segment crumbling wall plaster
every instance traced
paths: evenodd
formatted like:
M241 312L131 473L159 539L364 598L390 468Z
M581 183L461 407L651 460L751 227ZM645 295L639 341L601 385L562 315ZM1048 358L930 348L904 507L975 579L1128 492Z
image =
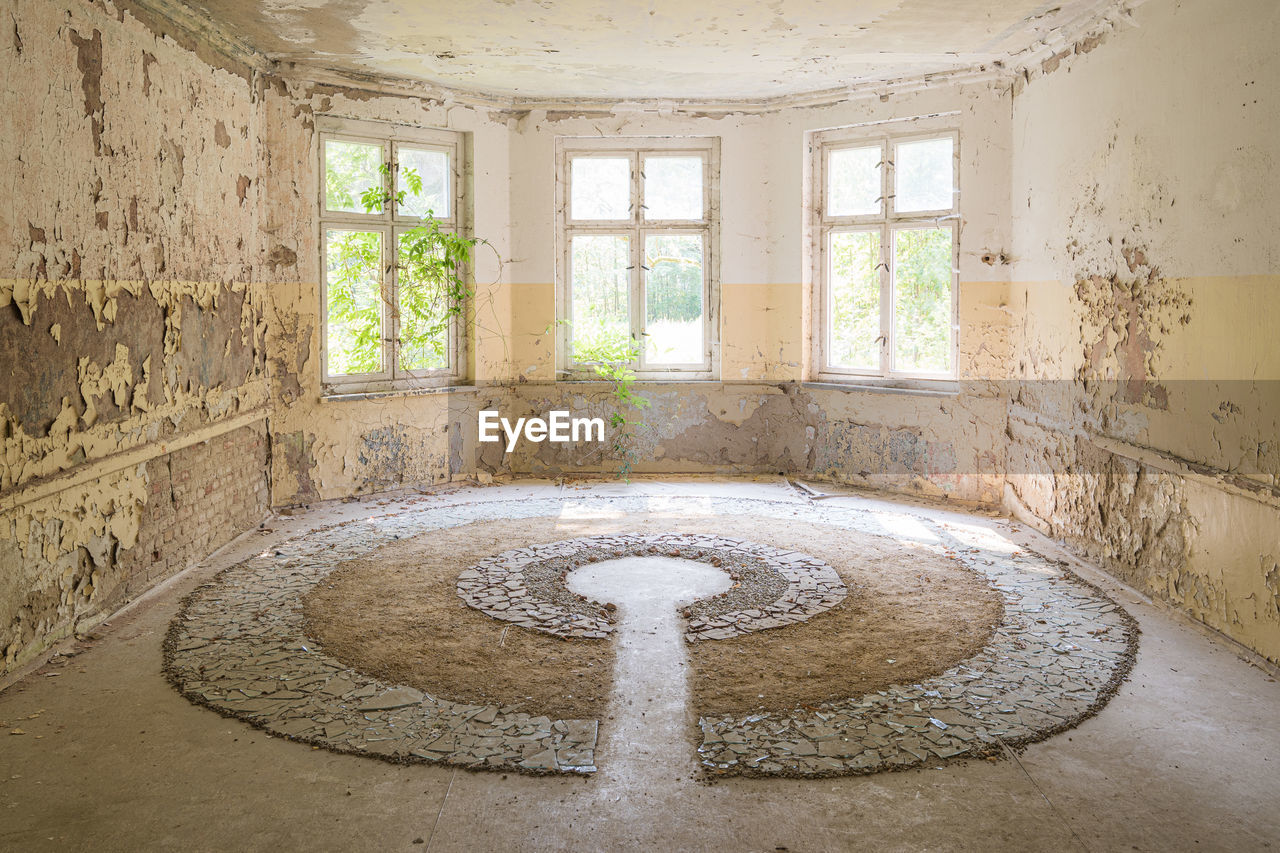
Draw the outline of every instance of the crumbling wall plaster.
M1007 500L1022 514L1100 561L1118 575L1273 659L1280 660L1280 621L1267 606L1266 563L1280 525L1280 466L1274 437L1280 429L1280 351L1271 345L1280 315L1280 255L1271 236L1280 220L1280 203L1263 178L1274 165L1279 68L1272 46L1280 31L1280 10L1266 1L1238 4L1228 13L1208 0L1178 3L1152 0L1133 12L1134 27L1068 50L1027 75L1013 94L1013 307L1019 380L1010 391Z
M858 485L973 504L995 505L1000 499L1002 460L990 441L1003 422L1003 403L998 397L960 403L960 396L928 397L849 391L794 383L706 382L690 386L677 383L639 383L635 388L651 405L641 410L621 409L632 420L631 471L640 473L779 474ZM481 408L495 409L513 421L520 417L545 417L548 410L567 410L575 417L599 417L607 421L618 405L602 382L499 385L454 403L451 421L467 428L462 454L482 473L551 476L617 473L623 463L609 432L606 443L558 444L521 440L510 454L502 443L478 443L475 438L476 415Z
M220 544L266 512L266 446L260 433L268 398L264 293L257 283L260 125L255 85L242 71L215 68L111 2L76 2L64 7L18 0L5 11L15 37L0 42L0 105L10 131L0 142L6 203L0 210L0 358L7 376L0 388L0 556L0 670L16 665ZM197 482L157 491L172 465L224 440L244 452L220 474L211 460ZM163 547L146 547L164 532L160 504L173 505L176 495L193 517L181 517ZM215 506L225 510L218 520L202 523Z

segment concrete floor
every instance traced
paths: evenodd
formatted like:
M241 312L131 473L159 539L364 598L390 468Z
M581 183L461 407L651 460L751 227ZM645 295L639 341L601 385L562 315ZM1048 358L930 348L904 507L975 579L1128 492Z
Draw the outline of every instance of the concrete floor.
M691 755L688 744L690 719L686 645L678 607L728 590L733 582L727 573L704 563L666 557L630 557L593 563L573 570L566 579L569 590L596 601L617 603L618 615L613 689L607 721L600 727L598 754L605 756L604 779L623 781L625 791L660 791L669 786L672 771L682 769Z
M1280 683L1237 648L1087 567L1078 569L1124 605L1143 626L1138 661L1127 684L1096 718L1006 760L958 762L934 769L832 780L733 780L704 784L694 763L626 762L589 778L538 778L386 763L330 753L275 738L186 702L162 678L160 643L181 596L222 567L317 525L396 508L378 499L319 507L272 521L111 620L93 639L23 677L0 694L0 848L7 850L671 850L798 851L831 850L1280 850ZM804 501L781 481L698 480L565 488L542 482L463 490L424 499L439 503L527 496L609 494L675 495L724 494ZM1048 540L1006 520L952 513L924 505L852 495L833 500L989 528L1016 541L1061 556Z

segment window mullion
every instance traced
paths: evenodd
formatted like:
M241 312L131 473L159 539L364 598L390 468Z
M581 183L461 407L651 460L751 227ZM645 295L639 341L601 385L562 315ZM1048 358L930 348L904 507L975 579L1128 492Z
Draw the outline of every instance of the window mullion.
M645 279L644 274L645 247L644 242L645 236L644 229L637 227L632 230L632 264L630 284L631 326L631 334L638 347L638 353L633 363L633 369L644 370L646 366L644 328Z
M642 227L645 221L644 210L643 179L643 152L632 152L630 156L631 162L631 172L632 224L637 227Z
M820 366L824 371L834 366L832 354L834 342L834 308L833 291L830 272L831 266L831 253L830 244L831 228L827 225L820 225L818 251L820 259L819 275L821 328L819 330L822 362ZM822 202L825 205L825 190Z
M882 198L882 219L887 222L896 215L895 200L892 194L895 183L895 164L891 158L892 144L887 138L881 140L881 161L883 165L881 170L882 188L881 194Z
M390 167L385 175L380 173L382 184L384 202L381 207L380 215L384 222L389 223L394 221L393 213L394 201L390 196L394 193L395 180L394 175L394 147L390 141L382 141L382 155L383 163Z
M389 140L382 140L383 162L389 166L386 174L381 174L384 201L380 212L383 223L382 292L383 304L383 352L386 366L385 373L393 381L397 379L399 372L397 347L398 335L398 303L396 293L395 265L397 261L395 229L393 225L394 217L395 157L394 144Z
M880 240L881 328L880 374L887 377L893 368L894 322L892 297L893 291L892 231L889 224L894 210L891 194L895 178L895 166L890 156L892 149L890 140L886 138L881 140L882 219Z
M394 222L398 212L395 195L399 182L399 154L397 144L393 141L387 141L384 159L388 166L388 172L384 177L384 193L388 199L384 207L384 215L390 222Z
M810 214L810 221L817 232L817 245L810 248L816 258L816 266L811 266L811 273L819 291L815 308L817 319L817 349L816 360L819 377L834 366L833 349L834 336L833 332L834 316L830 270L831 261L830 242L831 229L827 219L829 204L829 164L830 148L825 139L820 135L810 140L810 155L816 185L813 189L814 208Z
M645 280L644 272L645 248L643 177L642 173L644 160L642 151L632 151L630 155L631 164L632 232L632 276L630 281L631 299L631 334L639 350L632 365L635 370L644 370L646 366L646 350L644 334Z
M399 371L397 345L399 332L396 265L396 236L393 228L384 226L383 231L383 254L382 263L383 271L381 292L383 301L383 329L384 333L383 350L386 363L386 374L393 380L398 378Z
M698 232L703 240L703 365L705 370L712 370L712 339L717 330L712 328L712 324L719 322L719 312L712 303L712 230L709 224Z
M894 322L892 297L893 291L893 250L892 245L893 235L891 227L886 223L881 225L880 252L880 288L881 330L880 373L887 377L892 370L894 341Z
M951 315L950 319L951 337L949 344L949 354L951 371L958 379L959 373L959 350L958 346L959 330L959 237L958 204L956 204L957 212L957 221L951 223L951 252L952 264L951 287Z

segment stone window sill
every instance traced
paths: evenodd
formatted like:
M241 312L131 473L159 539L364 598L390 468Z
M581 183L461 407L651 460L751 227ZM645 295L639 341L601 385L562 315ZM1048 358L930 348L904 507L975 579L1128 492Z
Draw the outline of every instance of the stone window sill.
M389 398L430 396L460 392L469 392L477 390L477 385L447 385L442 386L423 388L405 388L346 392L333 390L323 393L320 398L322 403L335 403L363 401Z
M960 396L959 383L953 380L943 381L931 381L923 383L899 382L888 384L860 380L858 381L808 381L800 383L803 388L815 390L832 390L852 393L856 392L941 398L954 398Z

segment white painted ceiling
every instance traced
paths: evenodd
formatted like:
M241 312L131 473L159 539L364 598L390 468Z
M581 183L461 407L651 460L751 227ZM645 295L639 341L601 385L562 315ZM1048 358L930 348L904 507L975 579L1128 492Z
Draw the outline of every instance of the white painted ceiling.
M1033 47L1061 27L1074 28L1108 5L1100 0L827 0L641 0L224 0L180 0L185 6L272 59L355 75L424 82L445 88L507 98L541 100L667 98L697 100L761 99L838 89L861 83L986 66Z

